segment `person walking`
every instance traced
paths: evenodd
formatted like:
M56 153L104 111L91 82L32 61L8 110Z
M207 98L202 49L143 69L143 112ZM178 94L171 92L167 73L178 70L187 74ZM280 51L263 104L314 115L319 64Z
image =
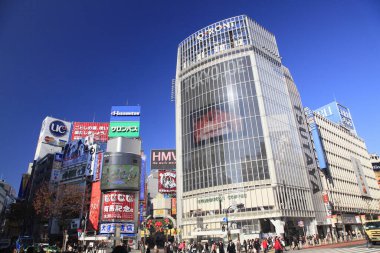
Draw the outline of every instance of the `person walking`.
M241 253L241 244L239 238L236 243L236 247L237 253Z
M221 241L219 241L219 253L225 253L224 246L223 242Z
M215 253L218 251L216 250L217 248L216 242L213 242L211 248L211 253Z
M253 243L254 248L256 253L260 253L261 247L261 246L260 242L258 238L255 238L255 239Z
M268 253L268 242L266 238L264 238L262 242L262 246L264 253Z
M227 253L236 253L236 251L235 244L231 241L233 240L230 240L227 247Z
M281 242L279 238L277 237L275 237L274 241L274 245L275 253L283 253L283 247Z

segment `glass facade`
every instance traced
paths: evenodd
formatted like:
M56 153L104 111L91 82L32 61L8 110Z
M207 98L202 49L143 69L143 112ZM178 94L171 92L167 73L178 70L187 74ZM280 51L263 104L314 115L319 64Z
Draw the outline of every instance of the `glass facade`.
M218 63L203 69L187 77L181 83L182 119L182 134L183 166L184 192L229 184L260 180L269 179L269 174L261 121L258 104L250 57L245 56Z
M239 219L235 218L236 226L250 228L248 232L264 230L262 217L276 217L276 224L282 223L282 217L309 217L309 223L315 216L309 183L308 169L305 163L303 150L298 127L276 42L274 35L245 15L217 22L196 32L180 43L178 50L176 82L177 170L177 195L180 200L178 204L178 223L183 225L184 234L195 237L194 226L200 229L205 228L205 223L211 229L220 230L220 220L231 205L242 203L244 207L236 211L242 215ZM281 233L280 225L276 226L276 232ZM245 222L255 220L255 225ZM196 216L197 224L192 223Z

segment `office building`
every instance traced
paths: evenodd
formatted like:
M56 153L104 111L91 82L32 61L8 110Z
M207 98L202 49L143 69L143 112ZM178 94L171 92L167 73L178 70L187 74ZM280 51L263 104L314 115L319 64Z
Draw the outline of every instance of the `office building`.
M260 234L284 234L288 236L305 233L313 234L317 233L317 224L308 169L303 151L299 128L287 85L282 64L274 35L247 16L243 15L216 22L194 33L179 44L175 87L176 117L177 179L178 214L177 219L181 229L183 238L227 237L222 228L228 222L228 230L234 240L240 234L240 239L251 238Z

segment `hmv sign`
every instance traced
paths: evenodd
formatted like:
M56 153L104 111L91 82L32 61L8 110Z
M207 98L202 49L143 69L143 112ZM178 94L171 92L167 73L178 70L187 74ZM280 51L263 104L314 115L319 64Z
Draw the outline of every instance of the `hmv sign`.
M170 170L175 170L176 168L176 150L174 149L170 149L166 150L151 150L151 169Z

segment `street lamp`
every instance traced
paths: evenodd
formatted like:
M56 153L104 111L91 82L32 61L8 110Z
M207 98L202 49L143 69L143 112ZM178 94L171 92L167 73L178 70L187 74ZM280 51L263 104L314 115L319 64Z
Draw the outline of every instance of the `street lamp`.
M228 216L229 210L233 208L234 209L239 209L244 208L244 204L242 203L238 204L230 205L226 210L226 216L225 216L227 228L227 237L229 242L231 239L231 235L228 222L229 222L228 220Z

